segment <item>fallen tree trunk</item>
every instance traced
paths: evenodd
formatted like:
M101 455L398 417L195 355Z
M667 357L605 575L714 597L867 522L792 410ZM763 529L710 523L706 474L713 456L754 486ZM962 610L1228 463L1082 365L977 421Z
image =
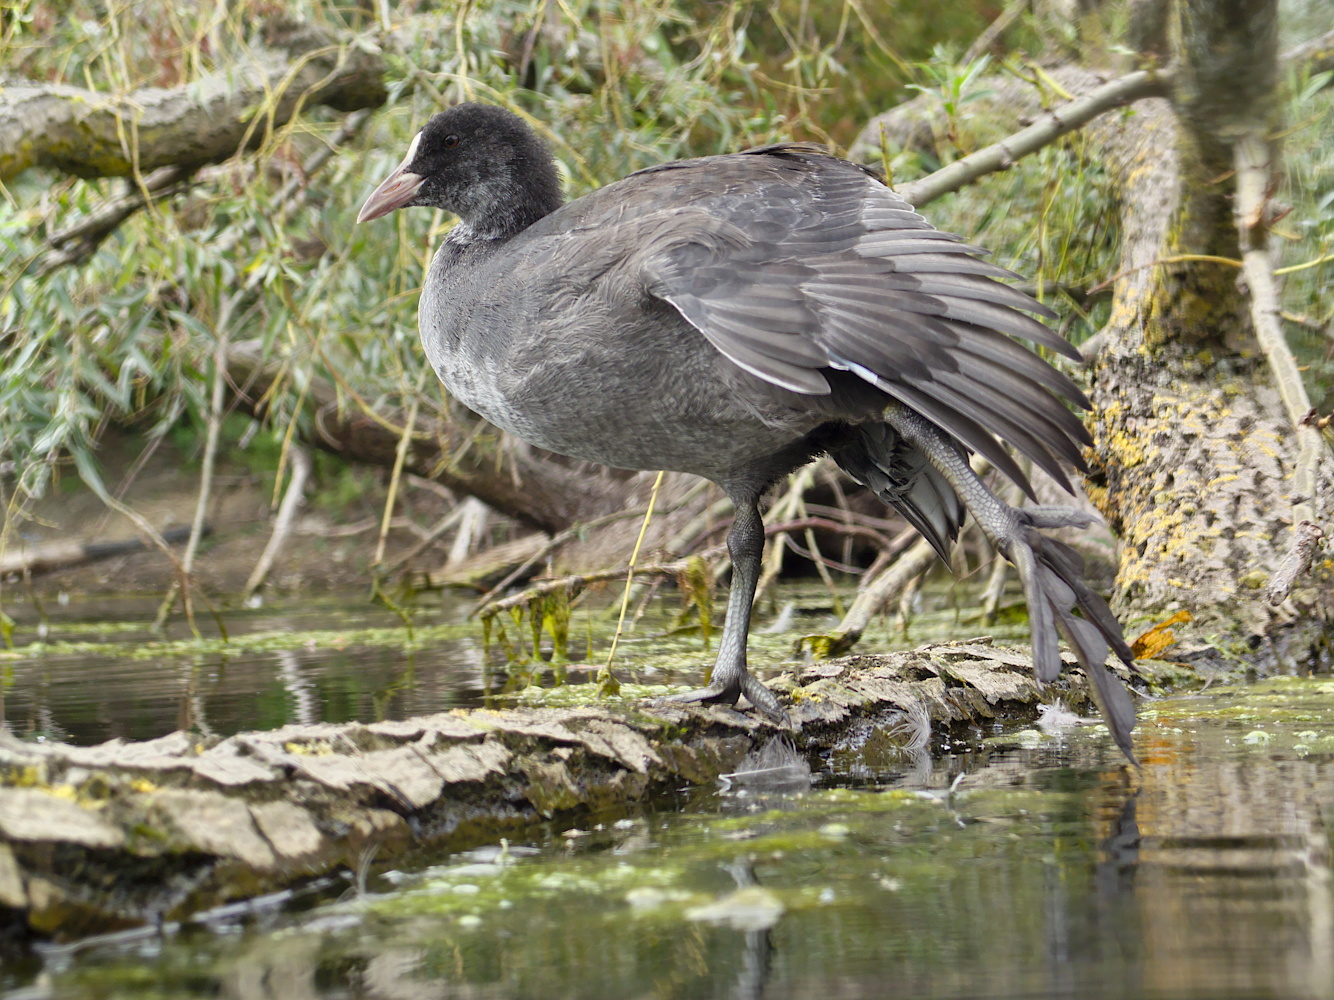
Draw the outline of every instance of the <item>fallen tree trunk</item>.
M99 542L81 541L61 541L21 547L0 554L0 578L18 574L38 574L103 560L120 555L149 550L151 546L140 538ZM190 533L189 528L176 528L163 531L160 536L168 544L179 544L186 541ZM206 527L203 534L210 534L212 530Z
M309 25L274 18L263 30L263 43L246 62L193 83L170 89L149 87L118 95L41 82L8 82L0 91L0 180L7 180L32 166L48 167L84 177L141 175L162 167L192 168L227 159L240 149L256 147L306 105L326 105L343 112L382 105L387 97L382 58L351 37L336 39Z
M474 710L370 724L292 726L266 733L243 733L209 745L186 732L139 744L114 742L90 748L22 741L0 734L0 911L4 933L68 939L121 927L182 918L221 903L269 892L372 856L387 862L417 848L449 849L489 842L536 821L557 818L567 823L595 811L629 811L644 798L689 784L708 786L782 731L763 719L732 710L665 703L506 711ZM835 747L859 724L927 715L938 730L957 731L996 719L1032 717L1038 702L1058 696L1075 706L1092 704L1083 675L1076 670L1039 692L1027 652L993 647L986 638L881 656L860 656L811 666L789 690L799 749L812 754Z
M1272 121L1276 67L1275 7L1266 0L1232 0L1218 4L1179 0L1175 63L1156 79L1170 93L1135 101L1135 115L1103 114L1083 129L1079 152L1106 169L1119 224L1122 257L1105 284L1115 287L1110 320L1100 333L1091 371L1089 426L1095 440L1085 487L1119 539L1120 565L1111 602L1122 619L1159 619L1185 608L1202 652L1224 646L1247 653L1258 636L1265 663L1315 663L1334 620L1329 564L1315 560L1309 575L1298 574L1279 609L1268 603L1267 586L1293 546L1294 529L1313 511L1312 533L1329 520L1334 474L1327 454L1314 470L1255 337L1248 301L1251 290L1238 283L1241 252L1233 216L1233 141L1248 131L1279 131ZM882 138L892 145L929 143L932 103L919 97L872 120L853 150L874 163ZM992 125L1036 117L1043 126L1038 90L1006 76L989 80ZM1078 99L1114 87L1093 69L1064 64L1044 73ZM1313 72L1328 67L1334 33L1278 56L1284 65L1302 60Z
M1253 290L1239 284L1236 260L1241 256L1232 200L1233 145L1244 133L1274 128L1277 9L1269 0L1234 0L1218 7L1182 0L1179 83L1172 101L1142 101L1133 117L1104 119L1091 132L1121 201L1122 253L1104 349L1096 359L1092 390L1095 449L1089 491L1123 541L1115 602L1132 614L1157 616L1183 607L1195 616L1197 629L1233 640L1263 637L1266 657L1277 655L1279 662L1315 663L1333 620L1329 567L1317 567L1314 576L1298 582L1284 608L1270 607L1265 588L1289 547L1295 510L1315 510L1317 519L1328 520L1334 485L1329 458L1309 474L1314 490L1301 491L1299 436L1258 345L1249 309Z

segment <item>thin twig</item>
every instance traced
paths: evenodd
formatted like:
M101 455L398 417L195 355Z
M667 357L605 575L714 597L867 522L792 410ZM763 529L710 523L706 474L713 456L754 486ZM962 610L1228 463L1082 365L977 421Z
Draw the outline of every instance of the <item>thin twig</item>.
M243 589L243 596L248 599L262 586L272 569L274 562L289 538L296 515L304 498L306 485L313 467L313 463L309 451L302 446L294 444L290 450L291 475L275 518L273 530L264 550L251 573Z
M1136 71L1096 88L1083 96L1041 116L1035 123L1001 141L969 155L923 178L899 186L898 192L913 205L921 206L947 193L955 191L989 173L1006 169L1023 157L1037 151L1106 112L1144 98L1168 95L1173 83L1172 73L1166 69Z
M937 558L934 548L922 537L900 555L887 570L879 574L862 588L831 636L836 638L836 651L845 651L859 640L873 616L902 593L911 581L930 570Z
M654 508L665 473L659 470L654 482L640 531L630 557L626 572L626 582L617 626L612 639L606 662L597 676L598 694L604 697L617 694L620 686L610 671L616 649L620 639L630 599L631 585L636 562L649 526Z
M310 196L310 181L314 173L322 168L344 144L357 135L375 109L363 109L348 114L323 147L318 149L303 161L300 170L294 172L275 196L272 210L264 216L269 218L286 213ZM230 251L241 240L250 238L258 229L257 217L244 226L227 232L220 236L216 244L220 252Z
M831 560L822 553L818 546L814 533L814 526L806 526L803 531L809 551L803 553L799 545L795 543L790 534L784 536L786 544L793 551L809 559L814 565L830 596L835 614L842 615L844 608L835 583L829 571L831 567L844 572L855 573L859 572L856 568ZM831 522L828 527L837 530L847 526Z
M813 485L816 465L808 465L789 476L786 490L770 509L768 516L781 522L791 520L801 514L805 492ZM766 555L760 579L756 588L755 603L759 602L781 572L786 545L784 541L786 531L778 530L771 535L766 531L772 542Z
M1300 44L1284 52L1280 57L1280 64L1286 66L1302 63L1307 64L1304 69L1312 75L1334 69L1334 29L1316 38Z
M1132 274L1148 268L1178 263L1189 263L1196 262L1217 264L1240 269L1244 266L1242 260L1216 255L1187 253L1165 256L1117 273L1092 286L1089 290L1090 295L1110 289L1119 280Z
M1235 212L1245 278L1249 289L1252 321L1258 341L1268 361L1296 437L1298 453L1293 471L1291 495L1293 534L1289 553L1270 583L1269 598L1272 604L1282 604L1299 574L1309 564L1315 541L1323 532L1317 522L1315 500L1324 448L1320 432L1306 419L1312 407L1300 371L1282 330L1278 293L1269 250L1269 196L1274 179L1269 146L1260 130L1252 130L1238 139L1233 149L1236 178Z
M450 511L437 521L412 548L386 565L385 570L386 575L391 574L413 559L429 546L434 543L448 530L461 520L469 510L465 503L458 503Z
M142 179L142 184L123 195L107 199L74 224L47 236L47 243L52 247L36 261L36 276L40 278L63 266L82 263L92 256L101 243L125 221L148 204L148 196L169 197L189 189L195 183L191 178L194 168L177 165L160 167Z
M531 568L572 539L594 528L625 519L643 517L647 512L647 508L619 511L585 522L580 522L551 536L545 544L483 595L469 611L468 617L489 612L489 606L499 594L524 576Z
M1028 7L1028 0L1009 0L1004 9L973 42L966 51L961 60L962 64L967 65L972 63L989 51L1000 36L1004 32L1015 22Z
M808 545L804 546L795 540L791 534L784 533L783 541L789 550L800 557L806 559L816 566L820 576L831 594L835 614L842 615L843 611L841 599L837 596L835 583L827 571L831 569L850 575L863 575L864 569L836 560L824 555L813 536L813 529L808 527L803 531Z
M468 617L490 613L490 606L497 596L524 576L535 565L549 556L572 539L583 536L592 530L617 521L646 516L651 508L645 507L613 512L587 521L579 522L553 535L544 545L480 598L469 611ZM663 515L673 513L690 503L708 484L701 482L686 493L679 502L663 509ZM667 552L680 551L668 544Z
M207 509L212 497L212 489L226 397L227 361L232 316L244 292L239 291L223 297L214 326L215 332L214 369L209 410L207 415L205 444L201 467L199 491L190 535L180 563L180 571L159 608L154 627L160 628L168 618L179 594L182 599L191 630L197 639L200 635L194 617L191 593L193 562L205 529Z
M182 565L171 550L170 543L144 516L110 494L103 483L94 476L82 476L84 483L91 489L101 502L130 520L172 564L178 576L173 586L179 586L184 576ZM205 602L219 629L219 634L226 638L225 626L217 612L205 598Z
M592 584L622 580L627 576L628 566L541 580L526 588L521 592L493 602L479 612L480 617L489 618L517 607L526 607L535 600L553 593L565 591L572 599ZM641 578L645 576L677 577L688 568L688 559L684 558L668 563L637 565L634 569L634 575ZM700 555L706 558L717 554L714 549ZM720 545L716 551L720 551L724 548Z
M694 517L679 531L662 546L666 552L673 555L678 555L690 552L701 538L709 535L720 525L726 525L724 519L733 513L734 509L730 498L724 495ZM699 484L686 495L691 500L710 485L707 481L701 480Z
M765 533L768 538L792 532L818 529L863 539L880 549L893 549L898 538L891 539L879 531L856 524L837 521L824 517L808 516L781 522L772 523L765 526ZM911 528L911 538L916 536L916 530Z
M426 375L431 369L427 366L422 366L416 384L411 394L409 409L403 430L399 438L381 520L381 525L372 564L378 577L383 574L383 561L398 491L417 418Z

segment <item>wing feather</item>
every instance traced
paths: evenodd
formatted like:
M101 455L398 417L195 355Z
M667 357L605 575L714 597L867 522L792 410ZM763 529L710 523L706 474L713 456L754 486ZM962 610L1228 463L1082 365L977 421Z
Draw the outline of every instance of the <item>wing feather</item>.
M994 280L1014 273L980 258L985 250L931 227L908 203L856 166L801 145L784 145L724 158L710 158L711 186L686 181L689 162L649 172L662 187L664 224L658 229L643 219L642 282L648 293L669 302L726 357L747 372L789 392L826 396L832 391L823 371L846 370L930 419L1031 493L1030 485L997 436L1064 484L1064 465L1082 468L1081 448L1090 442L1086 429L1061 400L1085 407L1088 401L1075 383L1014 337L1077 358L1073 348L1036 317L1053 318L1051 310L1017 289ZM875 410L846 414L853 421L876 419Z

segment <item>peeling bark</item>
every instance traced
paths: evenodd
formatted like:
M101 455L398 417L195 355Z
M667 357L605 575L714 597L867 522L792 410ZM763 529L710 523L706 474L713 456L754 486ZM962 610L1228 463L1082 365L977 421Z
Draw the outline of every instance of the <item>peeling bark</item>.
M462 711L370 724L290 726L272 732L239 734L211 745L183 732L140 744L109 743L89 748L20 741L0 733L0 921L4 931L68 938L165 919L180 919L223 902L271 891L344 866L356 868L364 851L386 862L417 848L456 849L489 841L547 818L570 822L590 812L631 810L640 799L688 784L709 785L780 731L766 720L725 709L661 703L641 707ZM976 639L883 656L864 656L813 665L789 689L801 749L812 754L835 746L856 726L925 712L940 731L1000 718L1030 718L1038 702L1055 696L1074 706L1091 704L1084 676L1076 670L1039 692L1027 653Z

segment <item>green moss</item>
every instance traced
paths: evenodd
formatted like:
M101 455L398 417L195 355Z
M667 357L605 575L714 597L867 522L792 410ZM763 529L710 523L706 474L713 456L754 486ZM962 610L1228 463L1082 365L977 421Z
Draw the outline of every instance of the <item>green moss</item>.
M1219 685L1189 697L1161 699L1139 712L1142 732L1160 729L1207 739L1214 751L1236 753L1263 752L1289 752L1300 756L1311 752L1334 753L1334 682L1326 678L1273 677L1254 684Z

